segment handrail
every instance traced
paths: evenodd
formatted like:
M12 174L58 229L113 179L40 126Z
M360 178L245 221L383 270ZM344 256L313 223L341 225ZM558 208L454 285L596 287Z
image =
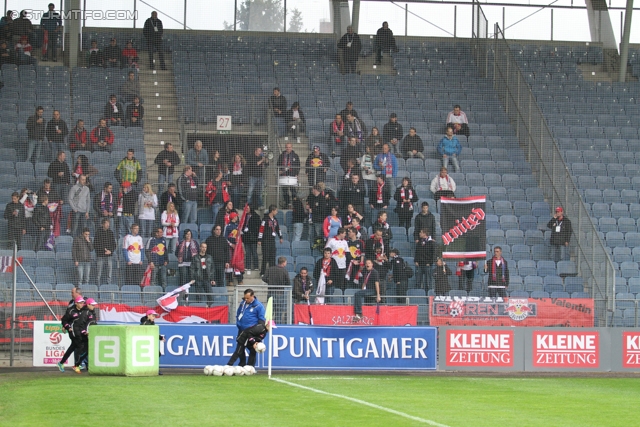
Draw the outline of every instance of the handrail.
M489 49L493 50L493 59L485 71L493 78L494 88L502 101L507 114L515 128L520 145L526 150L526 155L545 197L551 206L562 205L572 221L573 227L572 245L576 250L577 271L583 278L596 302L596 315L602 326L609 326L608 312L615 312L615 269L596 228L593 223L554 138L546 123L546 119L537 103L531 88L520 69L500 28L497 23L493 41L487 41L483 49L478 49L477 53L488 57ZM483 41L475 40L479 47Z

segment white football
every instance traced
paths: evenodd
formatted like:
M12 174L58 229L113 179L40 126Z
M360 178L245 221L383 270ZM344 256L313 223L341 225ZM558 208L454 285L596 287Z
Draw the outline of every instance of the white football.
M256 372L254 367L250 365L245 365L247 366L244 366L245 375L252 375Z
M227 376L233 376L235 372L234 368L232 367L228 367L224 369L224 375Z
M264 343L260 342L261 343L257 343L256 347L256 351L259 353L261 353L265 352L266 348L266 345Z
M212 375L213 370L213 366L209 365L208 365L204 367L203 372L205 376L208 376Z
M223 367L219 365L214 365L213 368L213 375L216 376L222 376L224 372Z
M243 367L239 366L235 366L234 369L234 374L240 376L244 375L245 373Z

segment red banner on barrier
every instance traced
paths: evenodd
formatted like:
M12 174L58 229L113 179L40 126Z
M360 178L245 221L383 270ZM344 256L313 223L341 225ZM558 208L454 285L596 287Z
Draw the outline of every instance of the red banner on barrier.
M58 321L65 313L68 303L59 301L50 301L49 305L57 316L53 316L42 302L17 302L16 307L16 342L32 342L31 332L25 332L33 329L33 321L37 320L52 321ZM169 313L165 313L159 307L155 307L156 311L161 313L161 317L156 319L156 323L214 323L227 324L229 315L228 306L204 307L193 307L179 306ZM100 304L100 311L98 317L98 321L133 322L139 322L141 317L150 308L145 306L134 307L118 304L105 304ZM0 314L2 322L0 324L0 343L10 343L11 313L11 303L0 303Z
M430 297L430 326L437 326L534 326L557 327L594 327L594 303L592 299L535 298L508 298L450 297Z
M417 322L418 306L363 306L363 315L360 321L354 323L354 315L353 306L349 305L314 305L296 304L294 307L294 324L306 324L340 326L416 326Z

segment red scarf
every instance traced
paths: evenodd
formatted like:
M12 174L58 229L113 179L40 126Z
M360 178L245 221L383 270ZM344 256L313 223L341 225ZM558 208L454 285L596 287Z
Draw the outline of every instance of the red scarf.
M385 175L389 177L393 175L393 166L391 158L391 153L389 153L385 156L387 157L385 167Z
M402 200L406 199L413 200L413 191L410 187L408 190L408 197L406 197L406 195L405 191L406 191L405 187L401 187L400 191L400 195ZM408 201L409 205L409 210L413 210L413 203ZM404 207L404 202L402 202L402 207Z
M77 164L75 169L74 174L78 176L78 177L83 174L83 170L81 164Z
M242 163L240 162L234 162L233 167L233 172L238 172L242 173Z
M372 235L371 239L373 240L375 247L375 243L378 242L380 243L381 252L379 255L376 251L375 256L375 262L380 265L384 262L382 259L383 254L384 256L385 250L384 245L384 241L381 237L377 242L375 239L375 235Z
M335 119L332 124L332 128L334 133L336 133L339 131L344 131L344 122L341 122L340 127L338 127L337 122L336 124ZM336 136L335 138L335 142L337 143L341 143L341 138L340 136Z
M359 218L359 214L360 215L355 209L353 214L348 214L347 217L347 223L350 225L352 222L353 218Z
M205 189L205 195L209 204L213 203L215 199L217 194L218 188L214 181L210 181ZM223 201L225 203L230 200L230 196L228 192L227 185L226 181L220 181L221 188Z
M502 282L504 283L506 282L505 271L505 263L503 258L498 259L494 257L492 261L493 266L492 275L492 280L495 281L497 280L497 269L500 268L502 269ZM498 266L497 261L500 261L500 266Z
M351 277L353 273L353 270L356 269L355 274L353 281L355 284L359 284L360 280L362 279L363 273L363 264L357 265L354 264L354 260L352 260L349 264L345 277L347 280L351 280Z
M378 184L377 186L377 190L376 199L377 203L383 203L383 199L382 195L383 191L382 191L385 184L384 183L382 184Z
M326 279L327 281L331 271L331 258L327 259L324 259L323 257L322 264L322 271L325 275L327 279Z
M443 178L439 176L438 178L438 182L439 190L442 190L441 179ZM446 179L448 186L448 188L451 189L449 174L448 176L447 174Z

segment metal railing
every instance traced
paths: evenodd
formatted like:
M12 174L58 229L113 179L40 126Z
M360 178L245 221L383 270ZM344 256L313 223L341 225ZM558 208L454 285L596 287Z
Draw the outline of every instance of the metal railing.
M473 0L472 3L472 38L478 38L483 39L488 38L488 21L481 6L479 1Z
M232 116L233 132L240 130L248 133L265 132L265 107L270 95L252 93L250 94L218 93L194 94L193 98L182 99L187 93L182 91L177 94L179 101L178 105L181 118L185 123L185 129L189 132L199 132L216 131L217 116Z
M479 49L475 50L487 56L489 65L487 76L493 76L494 89L503 103L506 112L516 132L520 145L523 149L546 199L551 206L562 206L572 223L573 231L571 247L577 266L577 270L595 301L597 322L595 326L610 326L610 318L607 314L615 311L615 268L581 198L570 172L547 124L546 120L524 75L518 66L507 42L503 37L501 29L496 23L496 37L492 40L475 40Z

